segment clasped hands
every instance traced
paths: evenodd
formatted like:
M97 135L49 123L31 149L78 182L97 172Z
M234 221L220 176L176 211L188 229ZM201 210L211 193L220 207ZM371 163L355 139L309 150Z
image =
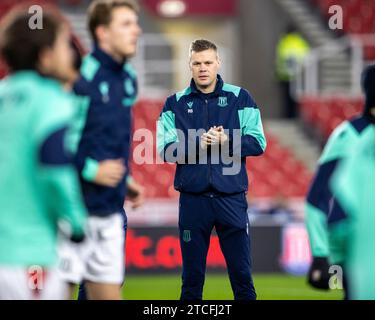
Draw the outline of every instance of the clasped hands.
M228 141L228 136L225 134L224 129L222 126L213 126L215 127L211 127L209 131L205 133L201 136L200 144L202 149L207 149L208 146L218 145L223 144Z

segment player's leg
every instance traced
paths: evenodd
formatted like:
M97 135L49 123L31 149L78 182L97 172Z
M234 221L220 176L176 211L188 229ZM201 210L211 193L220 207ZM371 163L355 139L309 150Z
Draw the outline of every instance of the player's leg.
M243 299L256 300L256 294L251 273L251 252L249 230L249 225L247 213L247 203L245 193L215 198L215 206L216 218L215 226L219 239L221 248L226 261L230 280L235 299Z
M86 291L88 299L102 299L121 300L121 288L124 278L125 267L124 254L125 233L123 228L124 220L122 213L117 213L106 217L89 217L88 229L88 235L92 251L86 262L86 268L84 278Z
M213 219L209 202L210 198L181 193L180 197L179 218L179 226L180 242L183 264L182 281L181 300L202 299L203 286L205 278L206 260L210 240L210 236L213 226Z
M77 285L81 283L85 270L85 266L86 260L90 252L88 241L84 241L83 243L74 243L62 235L60 234L58 242L58 254L59 258L58 267L58 273L61 279L69 285L69 291L66 299L71 299L75 289Z
M79 285L78 292L78 300L88 300L86 286L85 282L81 282ZM127 223L127 219L126 214L122 217L124 218L123 226L125 238L126 240L126 232L128 227ZM125 252L125 241L124 243L124 254ZM124 276L125 278L125 274L124 272ZM123 284L122 282L121 287ZM99 300L98 298L97 300ZM125 269L124 270L125 272Z
M78 300L82 301L83 300L88 300L88 298L86 290L86 285L84 281L79 284L78 295ZM126 239L127 225L127 219L126 214L122 217L124 218L123 227L125 237ZM124 246L124 255L125 253L125 244ZM125 274L124 275L125 277Z
M122 299L121 294L121 284L114 284L100 283L88 281L85 281L85 286L87 294L87 298L90 300L120 300Z
M62 281L56 269L45 269L40 266L30 266L29 268L19 267L0 267L0 300L62 300L66 299L68 288L66 283Z
M70 299L70 295L69 286L67 282L62 280L59 271L56 269L49 269L44 271L42 281L42 286L39 291L39 296L36 296L36 299L45 300L65 300Z
M0 300L29 300L33 298L32 293L32 287L28 284L31 284L28 274L27 269L18 267L16 268L4 267L0 267Z

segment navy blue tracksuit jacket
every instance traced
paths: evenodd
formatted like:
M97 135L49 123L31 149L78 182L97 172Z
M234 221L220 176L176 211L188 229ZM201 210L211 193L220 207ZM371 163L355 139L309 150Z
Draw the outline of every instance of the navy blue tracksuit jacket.
M235 299L256 299L251 273L251 259L249 229L247 210L246 192L248 188L248 179L246 169L246 156L259 156L264 152L266 145L259 109L247 91L239 87L224 83L219 75L215 91L207 95L198 90L193 80L188 88L171 96L167 99L159 119L157 129L157 145L159 154L167 161L177 163L174 186L180 192L179 219L180 240L183 264L181 299L202 299L202 294L205 275L206 259L212 229L215 227L227 265L229 275ZM214 160L213 148L209 148L205 157L200 156L200 136L188 131L192 129L207 131L214 126L223 126L229 138L227 149L230 156L237 156L239 170L226 175L223 170L232 166L221 158ZM202 159L207 161L202 163Z
M244 89L223 82L219 74L215 92L208 94L204 94L198 91L193 80L188 88L169 97L166 101L158 122L158 133L157 146L159 154L168 162L166 151L176 146L177 153L183 154L178 159L174 185L176 189L181 192L201 193L213 189L219 192L229 194L247 191L248 187L248 179L246 169L246 157L262 155L266 147L266 141L263 130L259 109L249 93ZM213 165L209 160L207 164L190 164L189 158L191 158L189 154L194 153L192 149L188 147L188 143L195 146L195 153L199 154L199 139L188 134L188 129L203 130L207 131L215 125L222 126L228 130L230 155L234 153L241 156L240 173L233 175L223 175L223 168L231 166L221 162ZM233 138L235 128L240 132L240 140L237 144ZM183 145L179 142L184 140ZM210 153L207 159L210 160Z
M74 86L74 92L87 101L88 108L86 113L82 111L82 131L76 154L76 163L80 173L84 199L91 215L104 216L123 211L123 204L126 193L126 180L128 171L119 185L113 188L98 185L93 182L100 161L123 158L127 169L130 155L131 134L132 126L132 107L136 99L137 91L137 85L135 73L128 63L119 63L99 48L95 47L94 51L84 58L81 69L81 76Z

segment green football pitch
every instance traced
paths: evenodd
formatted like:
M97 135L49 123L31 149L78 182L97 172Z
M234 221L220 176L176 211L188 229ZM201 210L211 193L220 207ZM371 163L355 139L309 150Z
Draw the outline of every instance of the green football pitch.
M342 299L342 290L334 290L326 291L314 290L307 285L305 277L298 277L281 274L254 274L254 281L257 292L258 299L277 300L302 300L300 299L314 300L318 299L325 300L329 300ZM123 298L127 300L175 300L179 298L181 281L179 275L165 275L145 276L127 275L123 289ZM203 295L203 299L210 300L228 300L233 299L230 283L226 274L208 274L206 278Z

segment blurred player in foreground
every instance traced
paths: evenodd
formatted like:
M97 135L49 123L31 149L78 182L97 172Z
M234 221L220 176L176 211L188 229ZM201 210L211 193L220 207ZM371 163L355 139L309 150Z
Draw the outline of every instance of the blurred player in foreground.
M1 174L0 195L0 299L66 299L66 285L59 277L56 269L57 257L57 235L58 225L75 242L83 241L84 235L84 225L87 214L80 195L78 178L65 144L67 133L73 114L73 105L71 96L64 91L62 83L68 82L73 73L72 55L69 43L70 37L68 27L56 13L43 10L43 29L30 29L29 24L30 16L25 9L15 9L1 21L0 50L2 56L8 64L11 74L0 83L0 170Z
M135 54L138 40L141 30L138 24L137 7L132 0L96 0L91 3L88 15L89 27L95 46L93 52L83 59L79 79L72 88L77 95L88 101L86 114L82 112L82 131L78 143L76 162L80 176L84 199L89 211L88 241L93 251L86 260L82 276L89 299L121 299L121 288L124 277L124 250L126 217L123 207L125 197L129 188L134 204L138 205L142 202L143 190L130 179L128 167L132 127L131 110L137 96L137 83L135 74L127 60ZM73 270L67 270L66 276L71 278L72 283L82 277Z
M329 261L330 253L328 239L328 218L342 215L342 208L335 200L329 187L329 183L339 163L344 159L357 151L354 147L361 136L372 130L375 117L373 113L373 109L375 105L374 92L374 86L369 83L375 83L375 66L370 66L363 71L362 78L362 84L366 99L363 114L350 120L344 122L334 130L329 139L318 162L319 166L307 197L305 208L306 216L306 221L313 259L308 275L308 281L313 287L321 289L329 289L329 281L330 277L329 270L330 264L334 261ZM336 264L341 264L341 261L335 261Z
M339 166L331 181L331 185L337 201L343 209L342 214L329 217L329 238L331 255L333 263L339 262L344 266L347 277L350 299L375 300L375 279L374 275L375 265L375 256L373 252L375 245L375 198L374 194L375 188L375 100L372 100L373 104L372 111L373 121L370 129L362 135L359 142L353 146L355 151ZM375 98L375 77L372 77L372 97Z
M201 299L205 277L206 260L212 229L215 227L226 262L235 299L257 299L251 273L251 254L246 194L248 181L245 165L247 156L258 156L264 152L266 145L259 109L247 91L239 87L224 83L218 72L220 64L216 45L206 40L198 40L191 43L189 64L192 76L190 86L183 91L169 97L166 101L158 122L158 152L167 162L177 162L175 189L180 191L179 222L180 242L183 261L182 288L181 299ZM238 170L231 171L236 165Z

